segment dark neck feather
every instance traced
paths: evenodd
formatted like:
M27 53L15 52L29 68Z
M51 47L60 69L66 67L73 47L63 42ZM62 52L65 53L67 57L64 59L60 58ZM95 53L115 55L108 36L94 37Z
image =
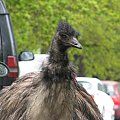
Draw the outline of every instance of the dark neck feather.
M56 81L58 82L65 81L63 82L67 81L71 81L74 77L73 73L74 74L75 73L73 69L71 63L70 65L69 60L67 52L67 48L65 47L57 41L56 40L55 38L52 43L51 48L49 52L50 56L49 58L48 65L44 70L45 79L48 81Z
M52 43L51 48L49 53L50 55L49 62L52 63L58 64L65 67L66 66L69 64L69 60L67 52L67 47L62 45L63 44L59 42L59 40L54 39Z

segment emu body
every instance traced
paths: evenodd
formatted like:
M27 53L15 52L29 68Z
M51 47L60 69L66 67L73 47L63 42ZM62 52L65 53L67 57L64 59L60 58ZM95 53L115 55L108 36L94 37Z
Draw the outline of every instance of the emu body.
M0 94L0 120L103 120L102 116L99 111L96 104L95 103L92 98L86 91L82 86L79 86L75 79L76 75L72 65L71 64L68 57L67 50L71 47L81 48L81 47L80 43L73 37L77 37L78 33L67 23L63 22L59 24L57 31L52 42L51 47L49 53L49 57L46 63L47 64L44 64L41 72L31 73L25 75L15 82L9 87L5 89L2 90Z

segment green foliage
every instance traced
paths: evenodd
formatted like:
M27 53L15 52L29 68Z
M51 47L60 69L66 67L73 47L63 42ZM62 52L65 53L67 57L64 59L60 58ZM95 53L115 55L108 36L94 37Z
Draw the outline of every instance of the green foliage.
M18 51L24 50L28 50L36 51L40 50L41 53L46 53L50 44L52 37L54 34L57 24L61 20L65 20L72 24L81 34L80 41L83 46L83 50L77 50L73 49L68 53L70 53L70 57L78 67L79 75L82 76L99 77L97 78L103 79L120 80L120 75L119 73L120 69L120 65L119 61L120 57L119 47L120 43L120 13L119 15L120 7L120 1L118 0L68 0L70 1L64 0L34 0L36 1L30 0L5 0L8 10L10 13L12 20L14 32L18 47ZM75 59L71 56L75 55Z

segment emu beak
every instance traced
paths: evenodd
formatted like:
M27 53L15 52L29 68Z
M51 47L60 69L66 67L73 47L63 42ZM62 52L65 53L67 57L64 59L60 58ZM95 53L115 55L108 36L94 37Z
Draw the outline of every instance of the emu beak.
M74 36L73 39L72 39L70 44L72 45L70 46L77 48L82 49L82 46Z

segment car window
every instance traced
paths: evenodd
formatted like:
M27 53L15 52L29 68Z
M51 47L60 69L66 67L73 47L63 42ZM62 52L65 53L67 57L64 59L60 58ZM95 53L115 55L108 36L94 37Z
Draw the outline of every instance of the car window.
M107 94L109 94L111 96L115 95L114 88L112 85L107 85Z
M93 88L92 87L91 83L84 81L78 81L78 84L82 85L86 90L89 89Z
M0 30L0 61L2 61L2 41L1 32L1 28Z
M107 85L103 84L105 94L106 92L107 94Z
M98 90L105 92L104 87L102 84L98 83Z

